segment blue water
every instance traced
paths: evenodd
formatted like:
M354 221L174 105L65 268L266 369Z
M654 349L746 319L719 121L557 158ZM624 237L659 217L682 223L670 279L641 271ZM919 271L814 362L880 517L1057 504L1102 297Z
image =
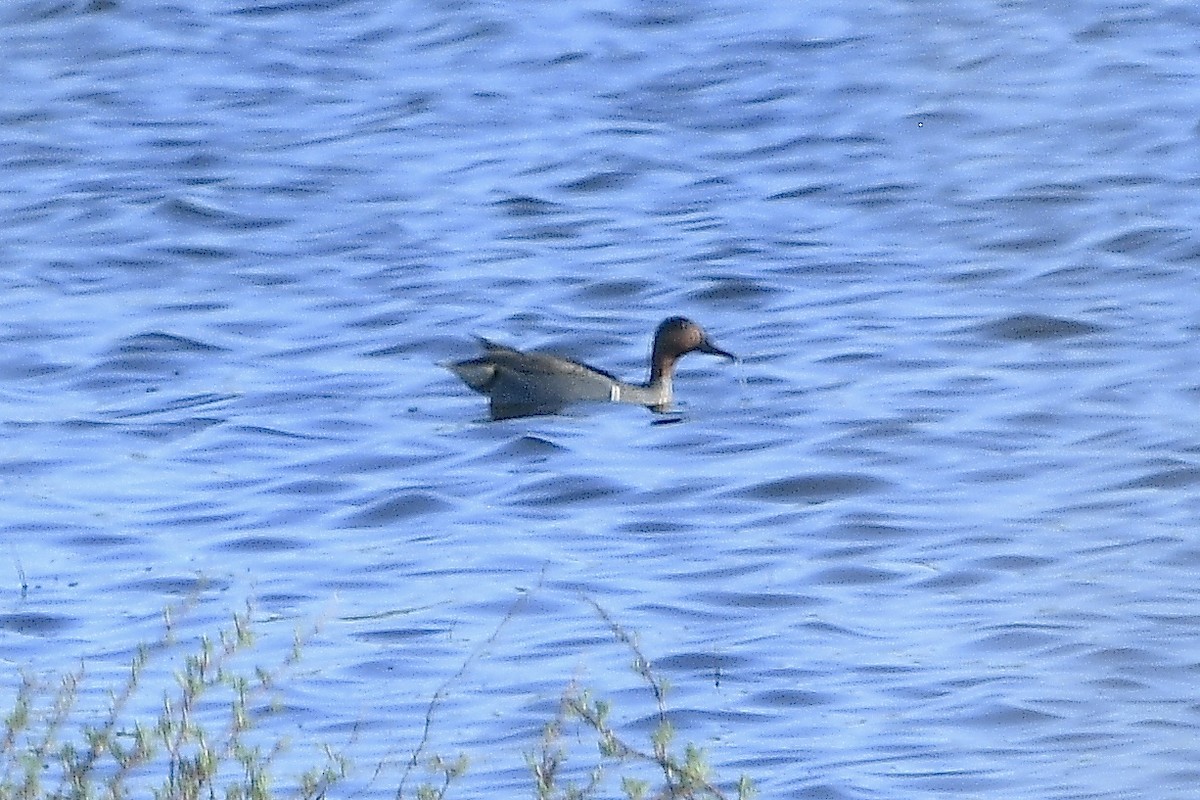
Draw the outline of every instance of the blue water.
M0 10L0 258L0 659L5 709L22 673L52 677L85 665L84 707L102 708L138 644L159 637L163 608L190 600L174 631L183 651L252 600L258 644L245 663L278 664L298 632L317 628L260 725L291 740L279 779L319 762L320 744L344 750L358 767L341 796L393 797L435 691L449 680L427 750L472 759L455 797L531 794L525 759L572 682L612 701L621 730L644 742L656 709L592 600L632 633L665 679L678 740L703 745L721 781L750 774L764 797L1191 798L1200 775L1200 600L1199 241L1200 13L1185 3L922 3L344 2L139 4L130 0L15 0ZM489 423L485 404L438 364L475 353L470 334L561 351L630 378L641 378L653 326L672 313L695 317L741 364L690 355L678 376L679 423L627 406ZM151 716L177 662L165 659L142 701Z

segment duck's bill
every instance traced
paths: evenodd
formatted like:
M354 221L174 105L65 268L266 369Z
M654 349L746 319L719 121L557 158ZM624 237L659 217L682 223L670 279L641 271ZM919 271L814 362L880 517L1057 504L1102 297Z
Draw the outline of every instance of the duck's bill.
M718 347L706 338L701 343L697 349L701 352L718 356L724 357L732 361L736 361L737 357L733 354Z

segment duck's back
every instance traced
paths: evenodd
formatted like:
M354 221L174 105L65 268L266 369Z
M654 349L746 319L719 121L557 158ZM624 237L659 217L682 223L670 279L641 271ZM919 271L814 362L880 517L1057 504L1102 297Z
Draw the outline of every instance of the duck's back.
M614 400L614 388L621 383L610 374L583 364L546 353L520 351L480 338L486 353L483 357L451 365L451 369L472 388L490 397L493 415L512 411L514 415L538 411L552 412L574 402Z

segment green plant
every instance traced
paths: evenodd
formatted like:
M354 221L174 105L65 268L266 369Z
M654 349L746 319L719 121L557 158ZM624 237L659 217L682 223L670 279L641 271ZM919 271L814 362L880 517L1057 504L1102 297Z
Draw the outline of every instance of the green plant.
M635 746L619 735L610 722L610 707L607 702L592 698L589 692L572 683L563 694L556 717L546 726L538 751L527 756L539 800L583 800L597 795L613 768L628 770L644 767L661 776L653 782L627 774L620 775L621 790L629 800L680 798L688 800L727 800L727 795L711 781L703 751L691 743L686 745L682 756L671 749L674 733L668 717L666 699L668 688L666 681L655 674L635 639L597 603L587 600L608 626L615 639L633 653L633 668L650 690L657 706L658 724L651 735L649 750ZM562 744L565 732L571 726L589 731L596 739L600 760L589 770L586 783L580 785L560 780L561 769L567 758L567 752ZM738 800L749 800L754 794L749 777L742 775L736 787Z
M128 718L130 702L145 682L151 654L171 652L175 637L174 609L166 610L163 638L153 647L141 646L131 661L128 677L118 690L110 694L107 711L98 722L82 722L75 731L68 728L85 676L82 668L62 678L53 691L41 686L34 677L24 675L0 739L0 798L16 800L81 800L154 796L158 800L196 800L219 797L229 800L264 800L272 796L271 767L286 743L275 738L265 750L258 742L251 706L269 694L276 680L299 659L301 641L298 636L289 655L272 671L256 666L250 676L234 668L233 659L253 644L249 606L213 639L201 636L196 652L186 655L174 675L174 687L164 691L160 711L151 726ZM339 755L326 748L324 765L300 775L294 794L302 800L317 800L346 775L348 763ZM202 708L223 700L228 705L225 720L216 730L206 729L199 720Z
M122 685L109 694L107 708L94 721L74 724L85 675L82 667L47 686L24 674L0 734L0 800L118 800L153 797L157 800L265 800L277 796L272 770L288 742L264 730L275 685L299 661L303 638L297 635L290 650L273 669L239 669L236 661L254 645L249 606L213 638L201 636L191 651L180 654L174 618L181 608L167 609L161 640L137 649ZM538 800L590 800L619 778L620 792L629 800L730 800L711 776L702 751L690 743L677 751L666 705L667 683L657 676L635 640L598 603L588 600L617 640L633 654L633 669L650 690L659 719L646 747L622 737L610 720L610 706L573 683L563 692L554 718L546 726L537 751L526 755ZM437 779L417 784L416 800L448 800L453 786L469 767L465 754L451 759L428 754L431 730L440 704L477 659L492 647L528 598L523 592L489 636L436 691L426 709L422 736L402 771L395 798L403 800L406 783L417 766L425 766ZM325 763L297 777L287 795L304 800L322 800L347 777L349 761L326 746L322 751ZM130 707L152 678L152 663L172 656L181 660L150 724L136 718ZM565 778L568 734L594 739L599 756L581 781ZM745 775L735 786L738 800L749 800L753 791ZM256 715L253 709L266 704L267 712ZM381 762L370 781L380 776Z

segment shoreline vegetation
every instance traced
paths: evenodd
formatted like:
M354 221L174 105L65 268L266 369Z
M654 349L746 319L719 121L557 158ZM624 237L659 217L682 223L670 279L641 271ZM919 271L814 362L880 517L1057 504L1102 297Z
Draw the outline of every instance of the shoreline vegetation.
M250 604L212 637L201 636L173 673L173 685L155 690L146 671L158 655L177 647L177 619L192 603L166 609L161 640L138 647L124 682L109 689L107 711L84 720L77 700L86 677L82 667L48 683L28 674L15 676L20 682L0 729L0 800L81 800L153 797L157 800L267 800L281 797L316 800L336 797L355 767L344 754L326 743L316 764L285 784L272 773L278 756L288 748L288 733L270 730L270 714L254 714L254 707L272 704L273 695L301 660L304 643L317 632L295 636L291 650L270 667L239 668L234 663L255 647ZM572 680L562 692L555 717L546 721L541 738L522 754L530 777L530 795L540 800L578 800L618 796L633 800L680 798L687 800L749 800L754 791L746 775L729 784L712 776L701 749L692 744L676 745L668 714L666 681L657 675L635 639L598 602L585 598L608 628L613 640L632 655L632 668L644 684L658 722L646 743L625 738L611 722L611 705ZM398 800L454 800L456 784L470 770L469 754L430 753L431 733L437 724L438 707L518 612L527 595L521 595L490 635L437 690L427 705L421 740L414 746L391 795ZM141 719L130 708L133 700L154 691L162 693L158 714ZM371 785L383 781L384 763L373 766ZM224 711L214 724L210 707L216 702Z

